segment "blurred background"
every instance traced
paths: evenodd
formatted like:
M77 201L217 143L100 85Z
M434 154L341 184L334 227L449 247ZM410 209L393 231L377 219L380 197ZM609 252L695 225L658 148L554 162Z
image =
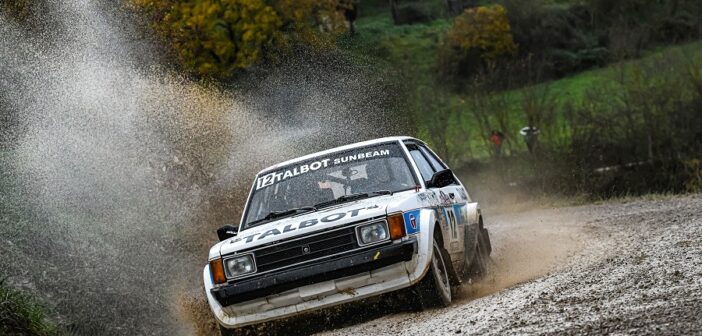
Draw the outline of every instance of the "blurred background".
M582 202L641 194L700 192L702 188L702 2L691 0L535 0L531 1L423 0L3 0L0 4L0 328L0 334L115 334L208 334L216 330L200 289L200 273L209 247L217 240L213 230L225 223L237 222L254 173L268 165L326 148L376 137L403 134L423 138L456 171L483 206L498 208Z

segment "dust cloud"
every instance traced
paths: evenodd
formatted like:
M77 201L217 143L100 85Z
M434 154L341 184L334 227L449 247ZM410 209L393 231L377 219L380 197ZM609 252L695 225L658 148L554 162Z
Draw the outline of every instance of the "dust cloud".
M296 60L264 74L248 74L252 86L227 88L186 78L163 66L162 51L134 21L135 17L119 5L107 1L69 0L41 2L27 26L0 15L0 104L17 116L10 145L3 155L2 177L11 180L12 189L3 191L0 264L10 284L32 291L56 313L58 322L74 334L118 335L123 334L192 334L182 314L183 292L197 296L207 247L216 240L212 230L224 221L233 222L255 171L273 163L323 148L395 132L384 108L389 98L385 82L369 75L372 71L339 63L315 64Z
M490 233L493 250L491 267L489 276L476 282L463 286L459 296L459 300L470 300L491 294L512 286L529 281L555 271L569 259L583 248L587 233L582 226L576 225L578 216L558 209L511 212L511 206L502 206L502 209L494 208L486 214L486 226ZM491 211L496 214L491 217Z

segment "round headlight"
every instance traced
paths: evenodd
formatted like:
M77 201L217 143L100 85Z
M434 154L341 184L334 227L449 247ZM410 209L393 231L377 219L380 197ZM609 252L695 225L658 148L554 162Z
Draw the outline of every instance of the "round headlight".
M225 268L227 272L228 277L234 277L249 273L255 272L255 267L252 256L253 255L249 254L227 259L224 262Z
M380 222L367 225L359 227L359 236L361 244L365 245L370 244L388 239L389 236L387 226L384 222Z

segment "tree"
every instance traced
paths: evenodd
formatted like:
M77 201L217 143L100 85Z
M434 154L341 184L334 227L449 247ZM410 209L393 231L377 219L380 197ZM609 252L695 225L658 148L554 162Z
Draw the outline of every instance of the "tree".
M267 54L265 49L271 49L280 35L281 20L273 8L261 0L194 0L174 3L163 19L164 33L171 41L174 49L185 68L202 75L217 77L226 77L232 75L236 70L249 68Z
M305 45L314 48L329 47L333 44L336 34L346 31L346 25L343 12L345 0L277 0L272 2L273 7L275 8L282 20L282 29L286 34L285 42L290 42Z
M467 9L460 16L456 17L454 23L447 33L441 46L438 51L438 66L441 77L454 83L462 79L471 77L482 72L490 72L496 69L498 60L514 55L518 47L514 42L506 10L502 5L496 5L488 7L484 6Z
M484 6L468 9L462 14L456 18L454 23L447 35L446 40L448 46L462 53L466 53L476 52L482 60L491 63L501 56L512 54L517 50L517 45L514 43L511 31L511 27L507 18L507 13L505 8L499 4L494 6Z
M130 0L132 4L142 9L149 15L155 29L165 40L172 49L184 67L195 74L212 77L228 77L259 62L274 60L293 45L315 49L332 47L337 33L347 30L343 14L343 0Z

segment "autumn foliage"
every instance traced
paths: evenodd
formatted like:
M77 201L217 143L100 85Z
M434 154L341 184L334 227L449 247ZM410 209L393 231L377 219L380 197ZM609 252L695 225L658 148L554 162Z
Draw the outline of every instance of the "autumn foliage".
M462 14L457 17L446 38L446 42L450 47L465 53L475 51L477 51L482 59L486 61L494 61L499 57L516 52L517 47L513 40L511 29L507 16L506 10L502 5L488 6L484 6L468 9Z
M292 45L302 45L314 48L330 46L335 36L346 28L339 0L140 0L131 0L132 4L148 13L155 29L172 49L184 68L197 75L223 78L263 61L270 61L276 59Z
M462 78L467 78L486 69L495 69L499 61L515 54L517 50L517 46L514 41L506 9L500 5L484 6L468 9L458 16L444 38L443 43L438 52L438 69L443 78L454 80Z
M283 22L283 29L286 33L286 42L291 43L299 43L317 48L330 46L336 34L346 31L346 26L344 16L340 9L342 9L348 0L278 0L273 3Z
M30 0L15 0L11 1L0 1L0 13L8 13L12 17L22 20L26 18L29 14L32 3Z
M274 10L261 0L203 0L176 3L165 18L166 32L183 65L187 68L203 75L219 76L233 73L235 70L248 68L260 59L262 54L268 49L273 47L275 39L279 35L280 19Z

